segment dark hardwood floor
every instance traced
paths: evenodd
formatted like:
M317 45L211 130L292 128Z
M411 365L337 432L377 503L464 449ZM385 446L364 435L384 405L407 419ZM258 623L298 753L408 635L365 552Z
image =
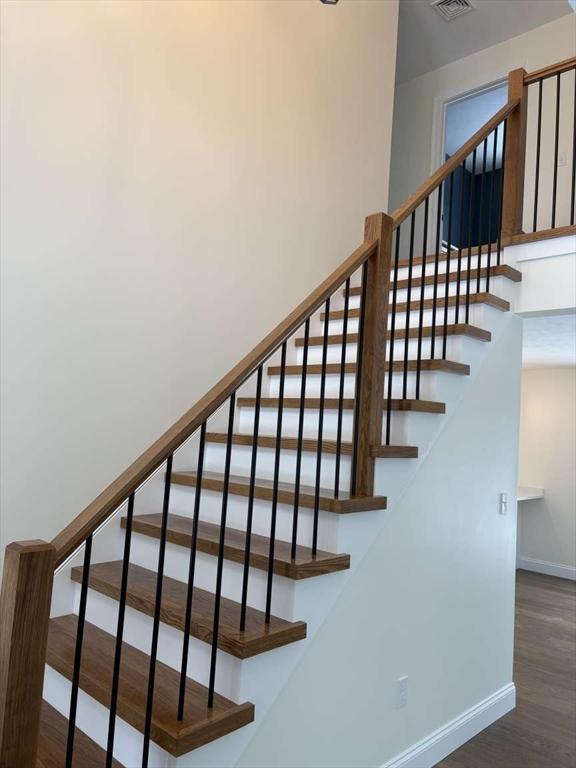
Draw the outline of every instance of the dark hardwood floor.
M436 768L576 768L576 583L525 571L517 571L517 577L514 679L517 689L517 708L495 723L438 764Z

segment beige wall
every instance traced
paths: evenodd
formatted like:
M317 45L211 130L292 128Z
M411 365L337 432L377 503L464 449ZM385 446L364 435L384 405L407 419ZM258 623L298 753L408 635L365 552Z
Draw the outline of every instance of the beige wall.
M567 567L565 574L576 578L576 367L524 369L522 379L522 400L520 442L519 478L520 485L545 488L545 499L519 503L518 518L518 556L520 563L530 566L530 561Z
M490 47L398 86L396 90L390 185L390 203L392 209L401 203L439 164L439 151L441 136L441 105L445 100L506 78L510 70L523 67L529 72L576 55L576 14L570 14L517 37ZM561 127L559 151L567 154L566 165L558 168L558 224L568 223L572 159L572 128L574 76L571 72L563 77L561 100ZM553 81L547 81L545 87L542 132L542 150L540 180L541 195L539 207L538 229L550 227L550 207L552 183L555 94ZM530 162L527 169L525 193L525 231L532 230L534 163ZM533 144L536 132L536 116L534 111L537 100L531 92L530 101L527 157L534 159Z
M386 209L398 2L346 1L332 8L317 2L119 0L97 2L29 0L2 3L2 340L2 542L29 537L52 537L362 241L364 215Z

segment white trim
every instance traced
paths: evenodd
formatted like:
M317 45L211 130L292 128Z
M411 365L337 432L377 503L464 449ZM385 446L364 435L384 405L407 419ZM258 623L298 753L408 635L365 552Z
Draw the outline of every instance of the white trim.
M447 756L515 707L516 701L516 693L514 684L510 683L429 735L385 764L380 768L431 768Z
M531 571L561 578L572 580L576 580L576 567L537 559L527 558L518 558L517 563L517 568L524 570Z
M545 494L544 492L544 488L537 487L519 486L517 490L517 501L520 502L543 499Z
M444 163L445 129L447 107L451 104L468 99L501 86L507 82L508 74L504 72L501 76L488 83L462 91L460 87L448 89L443 93L434 97L433 103L432 144L430 158L430 173L432 174Z
M516 262L520 262L532 260L571 255L574 256L576 252L576 235L567 235L565 236L551 238L544 240L507 246L506 250L509 251Z

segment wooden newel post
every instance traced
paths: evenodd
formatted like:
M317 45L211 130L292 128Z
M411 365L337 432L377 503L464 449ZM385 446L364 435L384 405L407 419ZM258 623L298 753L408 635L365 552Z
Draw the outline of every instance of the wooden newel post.
M520 103L508 118L506 133L506 147L503 162L504 184L502 210L502 237L508 237L522 232L525 162L527 107L527 86L523 83L527 72L522 68L509 72L508 83L508 100L520 99Z
M0 601L0 768L35 768L50 607L55 557L55 547L42 541L26 541L9 544L6 549Z
M388 318L389 289L391 277L393 219L382 212L367 216L365 223L365 241L378 240L378 247L367 263L362 348L362 359L358 361L358 374L360 378L357 442L356 471L354 489L356 495L373 495L374 485L374 459L371 449L381 445L382 432L384 380Z

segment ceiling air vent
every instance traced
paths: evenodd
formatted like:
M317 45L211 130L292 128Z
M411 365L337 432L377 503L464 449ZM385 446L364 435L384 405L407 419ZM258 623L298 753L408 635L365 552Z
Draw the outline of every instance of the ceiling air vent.
M450 21L458 17L475 9L475 7L471 0L433 0L429 5L440 14L445 21Z

